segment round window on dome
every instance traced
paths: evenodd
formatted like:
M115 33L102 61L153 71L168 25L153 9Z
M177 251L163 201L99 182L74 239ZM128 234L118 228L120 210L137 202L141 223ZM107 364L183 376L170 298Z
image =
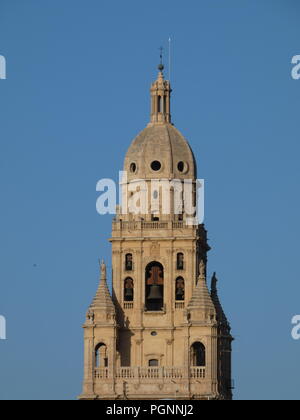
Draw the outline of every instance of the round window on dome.
M131 163L130 168L130 172L132 173L136 173L137 171L137 167L136 163L132 162L134 163Z
M162 167L162 164L158 161L153 161L151 164L151 169L156 172L160 171Z
M180 161L178 164L178 171L181 173L186 174L188 172L189 168L188 164L186 162Z

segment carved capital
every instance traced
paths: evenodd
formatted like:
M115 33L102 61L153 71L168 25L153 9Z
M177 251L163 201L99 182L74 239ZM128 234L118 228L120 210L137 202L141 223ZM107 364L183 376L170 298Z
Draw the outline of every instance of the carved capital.
M93 324L94 323L95 315L93 310L89 310L87 313L86 317L87 321L89 324Z
M143 255L144 251L145 250L136 250L135 253L138 257L139 256Z

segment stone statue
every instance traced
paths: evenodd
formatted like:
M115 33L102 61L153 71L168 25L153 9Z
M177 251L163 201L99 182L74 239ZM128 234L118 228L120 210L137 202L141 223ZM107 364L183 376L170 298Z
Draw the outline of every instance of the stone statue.
M205 264L203 260L200 261L199 270L199 277L201 278L205 278Z
M101 272L101 279L106 279L106 266L104 260L102 260L101 264L99 259L99 263Z

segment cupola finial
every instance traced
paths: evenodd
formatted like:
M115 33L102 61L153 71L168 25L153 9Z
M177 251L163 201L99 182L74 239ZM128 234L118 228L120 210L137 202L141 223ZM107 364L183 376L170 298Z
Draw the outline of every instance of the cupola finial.
M164 68L163 59L163 47L160 47L160 63L158 67L158 70L161 72L163 72Z
M159 123L159 124L166 123L171 123L171 115L170 110L171 106L170 102L171 90L170 82L164 79L163 71L165 67L163 63L163 46L160 49L160 63L158 67L159 73L157 80L152 84L151 89L151 120L150 124L154 124Z

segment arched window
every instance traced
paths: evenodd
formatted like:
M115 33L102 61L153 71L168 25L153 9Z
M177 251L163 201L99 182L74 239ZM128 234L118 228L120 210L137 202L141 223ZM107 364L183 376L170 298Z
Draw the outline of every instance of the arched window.
M198 342L197 342L193 344L191 348L191 365L195 367L205 367L206 365L206 351L205 347L202 343Z
M108 359L107 348L105 344L101 343L99 344L98 344L95 350L95 366L98 368L107 368L108 366Z
M163 101L163 97L159 96L158 97L158 113L160 113L164 112L163 107L164 102Z
M124 282L124 302L133 302L134 298L134 282L132 278L126 278Z
M177 256L177 270L183 270L184 268L184 254L182 253L178 253Z
M178 277L176 280L176 301L184 301L185 299L185 282L183 278L182 277Z
M131 253L127 254L126 253L125 262L125 270L128 271L132 271L133 269L133 257Z
M162 311L164 304L164 269L162 265L158 262L151 262L146 268L146 297L145 295L146 309L149 311Z
M149 361L149 367L158 367L159 365L159 361L156 359L152 359L150 360Z

